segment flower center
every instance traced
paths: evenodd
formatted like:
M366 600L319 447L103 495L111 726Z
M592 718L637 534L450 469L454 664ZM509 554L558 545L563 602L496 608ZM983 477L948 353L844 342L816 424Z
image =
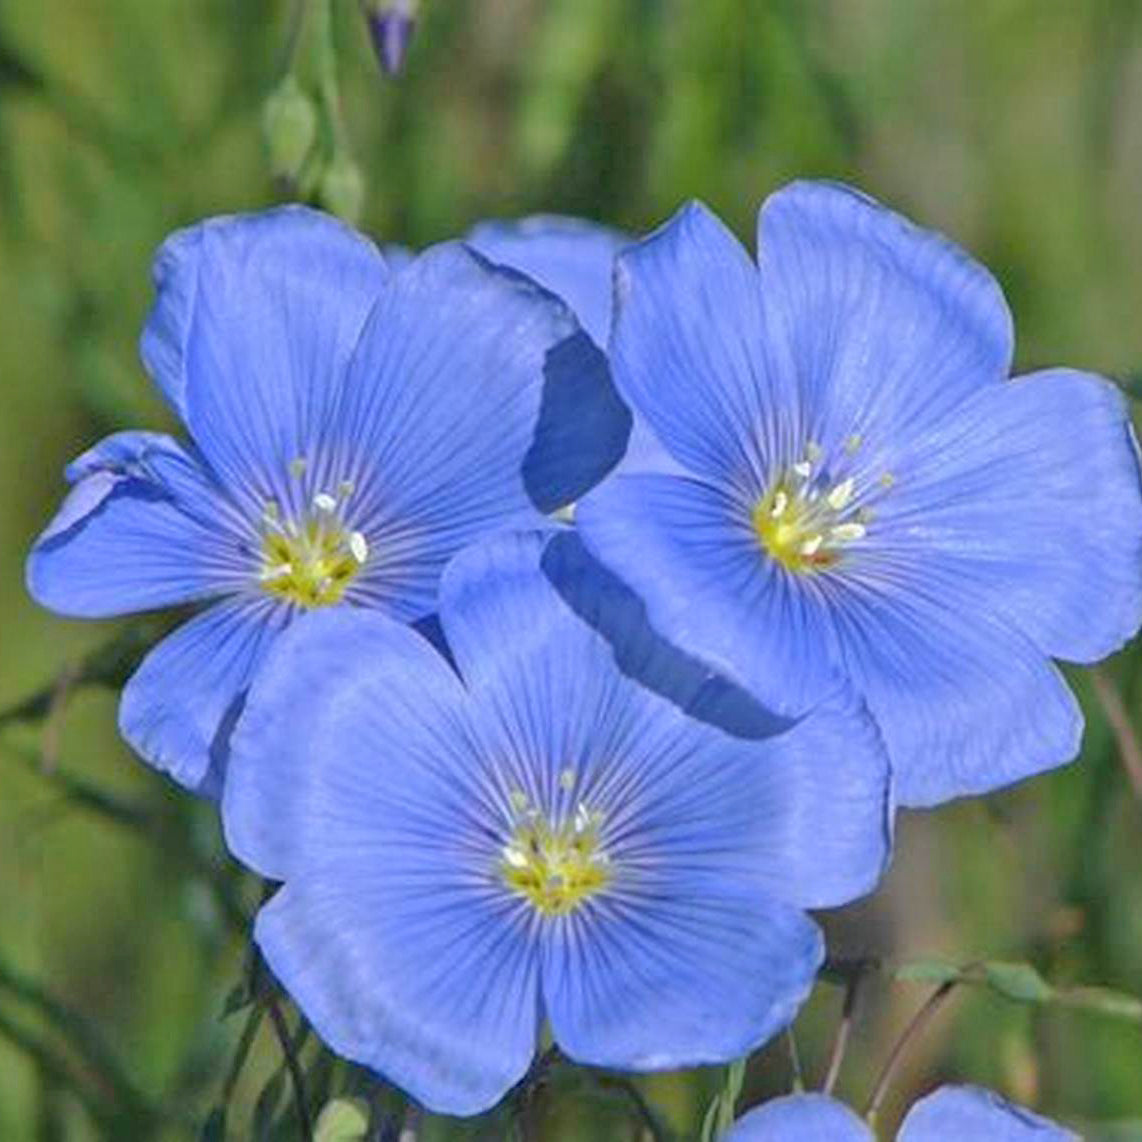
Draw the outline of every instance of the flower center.
M773 559L790 571L806 573L828 569L839 561L845 549L865 537L871 513L858 505L857 482L852 475L834 481L819 463L821 454L820 447L810 443L803 459L794 464L765 493L753 510L752 523L762 546ZM854 436L845 448L851 455L859 445L859 437ZM883 487L888 487L892 478L887 472L879 481Z
M519 811L512 834L503 847L499 869L503 882L512 890L527 898L540 914L547 916L566 915L606 887L612 877L609 861L599 842L599 830L603 817L580 803L573 816L558 826L554 826L535 808L524 808ZM526 798L517 793L512 800L526 805Z
M276 502L268 503L263 518L262 567L259 578L264 591L301 606L311 608L334 604L340 601L368 557L368 545L363 533L348 528L342 518L343 507L353 488L342 484L337 497L325 492L314 495L310 508L295 519L283 520Z

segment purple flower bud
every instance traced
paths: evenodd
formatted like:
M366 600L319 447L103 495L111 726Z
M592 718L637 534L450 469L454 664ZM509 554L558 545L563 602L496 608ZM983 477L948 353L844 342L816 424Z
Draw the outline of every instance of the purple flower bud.
M415 30L417 0L376 0L366 6L366 16L374 49L383 71L390 76L398 75L402 69L409 45Z

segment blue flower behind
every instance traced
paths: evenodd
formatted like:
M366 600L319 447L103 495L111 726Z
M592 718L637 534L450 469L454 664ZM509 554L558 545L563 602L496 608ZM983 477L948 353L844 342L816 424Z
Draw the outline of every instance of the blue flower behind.
M554 215L535 215L516 220L493 220L477 223L463 240L492 262L511 267L527 275L563 299L574 312L585 330L599 346L605 347L609 340L612 312L612 281L616 255L633 240L620 231L578 218Z
M887 857L888 771L875 726L857 703L839 697L782 734L750 740L725 733L634 682L622 667L658 653L637 621L605 639L566 602L562 592L603 605L606 581L572 582L598 566L564 549L568 533L529 532L480 542L454 558L441 581L440 614L457 672L413 631L376 612L342 609L315 615L281 637L253 686L238 727L222 807L226 842L241 860L284 885L258 916L254 935L270 966L331 1049L377 1070L434 1111L469 1115L493 1105L529 1068L543 1021L570 1059L602 1066L651 1071L740 1057L790 1021L811 987L823 953L821 935L802 908L838 904L874 885ZM838 774L836 743L843 741L847 764Z
M613 282L616 257L634 241L628 234L583 219L553 215L536 215L513 221L485 221L472 228L463 240L491 261L521 271L563 299L576 314L583 327L597 345L606 347L610 338L613 309ZM635 410L622 466L643 471L676 471L675 465L644 419ZM570 409L568 416L583 414Z
M981 1087L948 1085L916 1102L906 1116L897 1135L897 1142L1077 1142L1077 1135ZM769 1101L744 1115L725 1136L723 1142L876 1142L873 1132L853 1111L835 1099L816 1093L787 1096Z
M565 401L560 387L590 376L589 410L620 434L628 422L598 353L563 304L528 279L496 269L458 243L443 244L392 272L373 245L327 216L300 207L212 221L173 234L154 265L157 299L141 339L143 362L189 432L189 443L156 433L122 432L99 444L68 467L72 492L31 553L26 577L34 598L61 614L101 617L181 603L214 603L155 648L125 688L120 713L121 732L144 758L186 786L213 794L224 774L228 737L250 679L270 644L292 619L307 611L343 604L376 609L413 623L434 611L439 573L453 552L483 532L540 518L538 510L579 494L609 465L596 437L554 420L549 410Z
M801 183L774 194L760 210L758 264L708 211L696 204L619 258L617 318L611 341L612 369L619 391L673 455L679 473L617 474L579 504L577 519L587 546L644 598L654 627L782 712L804 710L840 671L864 694L886 737L903 805L925 805L998 787L1073 758L1081 737L1081 714L1050 658L1091 663L1132 637L1142 617L1142 505L1137 458L1125 403L1109 382L1061 368L1009 380L1013 338L1010 314L995 280L960 250L843 186Z

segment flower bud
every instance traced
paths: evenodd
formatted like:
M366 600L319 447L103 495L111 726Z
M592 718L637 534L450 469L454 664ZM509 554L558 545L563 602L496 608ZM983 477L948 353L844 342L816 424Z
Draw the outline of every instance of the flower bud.
M410 41L415 29L417 0L372 0L366 6L365 12L375 53L384 72L391 77L399 74L402 69Z
M360 217L365 192L364 179L359 167L346 152L336 152L322 175L318 191L319 200L327 210L350 223L356 223Z
M304 92L294 76L290 73L266 99L262 111L262 128L267 147L271 172L276 180L295 181L316 139L318 118L312 101Z

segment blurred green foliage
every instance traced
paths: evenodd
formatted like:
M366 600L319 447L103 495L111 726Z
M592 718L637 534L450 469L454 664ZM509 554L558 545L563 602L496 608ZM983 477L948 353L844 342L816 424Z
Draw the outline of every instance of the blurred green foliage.
M261 207L280 198L283 173L384 240L419 245L461 233L476 219L542 210L582 214L639 232L659 224L684 198L700 195L748 239L759 199L793 176L842 177L953 236L994 268L1016 311L1020 367L1063 362L1136 379L1142 368L1142 3L1130 0L427 0L404 76L380 78L355 0L333 0L330 38L299 48L299 75L315 116L280 101L296 14L291 0L0 0L0 710L42 695L0 734L0 1139L41 1140L222 1137L210 1110L229 1097L229 1138L254 1137L264 1121L293 1132L289 1084L263 994L232 991L249 974L241 931L260 890L225 860L210 808L192 803L133 761L114 735L114 692L76 684L86 673L113 681L155 628L132 629L93 665L84 655L124 627L66 622L35 610L22 589L22 555L59 497L63 462L105 432L125 426L165 427L170 419L140 370L134 345L149 301L148 258L169 229L209 214ZM1084 677L1074 674L1090 722L1082 763L995 797L901 818L895 867L878 895L826 919L834 957L1029 962L1054 990L1094 984L1142 995L1142 804L1131 796L1115 741ZM980 1081L1103 1138L1142 1138L1142 1034L1137 1023L1077 1004L1022 1002L994 987L958 987L894 1082L880 1122L889 1130L911 1097L942 1079ZM695 1138L724 1071L626 1080L571 1071L557 1063L483 1135L589 1139L647 1137L641 1099L681 1138ZM839 1092L860 1105L901 1028L932 986L878 972L863 984ZM796 1026L807 1080L820 1083L841 1004L841 988L824 982ZM777 1041L749 1063L739 1107L790 1086L787 1046ZM294 1032L307 1084L359 1093L363 1077L331 1062L304 1031ZM1136 723L1142 710L1142 658L1131 648L1106 668ZM263 120L291 115L294 152L265 153ZM421 1138L479 1137L474 1128L424 1121ZM375 1094L375 1110L401 1111L400 1099Z

